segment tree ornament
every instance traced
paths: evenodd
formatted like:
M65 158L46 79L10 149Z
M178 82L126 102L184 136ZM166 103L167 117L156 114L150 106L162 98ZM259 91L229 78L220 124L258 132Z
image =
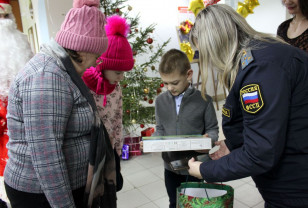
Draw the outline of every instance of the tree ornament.
M130 114L130 110L126 110L126 113L129 114Z
M155 66L153 66L155 65L151 66L151 70L155 71L153 70L155 70Z
M148 70L146 67L142 70L145 72L149 71Z
M149 48L152 49L153 49L153 45L150 45Z
M132 124L136 124L136 120L134 118L131 122Z
M139 31L136 27L135 30L136 33Z
M148 101L146 100L148 99L145 95L144 100L144 101Z
M127 86L127 84L125 84L124 83L123 88L126 88Z
M133 9L132 6L129 5L128 8L129 12L130 11Z
M149 38L145 41L149 44L152 44L153 43L153 39L151 38Z
M156 89L157 93L158 94L162 92L161 88L158 88Z
M137 39L135 40L140 41L140 38L138 37L135 38Z
M140 127L143 128L144 128L144 124L140 124Z
M145 94L148 94L149 93L149 89L147 88L145 88L144 91Z
M133 51L133 56L137 55L137 51Z
M120 13L120 9L118 8L116 8L115 11L116 13Z
M149 104L152 104L153 103L153 99L150 99L149 102Z
M160 85L161 88L165 86L164 85L162 82Z

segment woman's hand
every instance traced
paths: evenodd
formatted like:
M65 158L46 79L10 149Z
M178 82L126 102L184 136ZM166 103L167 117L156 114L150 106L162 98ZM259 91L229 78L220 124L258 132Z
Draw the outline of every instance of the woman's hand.
M202 162L198 161L194 161L196 160L193 158L191 158L188 162L189 168L188 170L189 174L197 178L202 179L202 177L200 171L200 166Z
M219 145L220 147L218 151L214 152L215 153L208 155L210 156L212 160L217 160L224 156L229 154L230 152L224 141L224 140L220 141L215 142L216 147L217 146Z

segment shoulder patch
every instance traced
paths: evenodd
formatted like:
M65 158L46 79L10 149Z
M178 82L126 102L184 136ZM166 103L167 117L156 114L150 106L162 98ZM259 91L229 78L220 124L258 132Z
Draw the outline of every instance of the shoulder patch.
M243 54L241 58L241 62L242 70L244 70L244 68L250 64L254 59L252 55L251 50L245 50L244 49Z
M258 84L251 84L244 86L240 91L240 97L243 109L247 112L252 114L256 114L264 105L264 102L262 98L260 87Z
M231 114L230 110L224 107L222 109L222 114L225 116L230 118L231 116Z

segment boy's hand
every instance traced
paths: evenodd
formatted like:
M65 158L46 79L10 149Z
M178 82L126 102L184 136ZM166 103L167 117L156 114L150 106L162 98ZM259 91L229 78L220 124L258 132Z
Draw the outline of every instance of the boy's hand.
M195 150L196 152L203 153L207 154L209 151L208 149L204 150ZM205 138L210 136L206 133L206 134L203 135L204 138L205 136Z
M208 155L210 156L212 160L217 160L224 156L229 154L230 152L224 141L222 140L223 141L219 141L215 142L215 145L219 145L220 147L218 151L214 152L215 153Z
M189 174L197 178L202 179L202 177L200 171L200 166L202 162L198 161L194 161L196 160L193 158L191 158L188 162L189 169L188 170Z

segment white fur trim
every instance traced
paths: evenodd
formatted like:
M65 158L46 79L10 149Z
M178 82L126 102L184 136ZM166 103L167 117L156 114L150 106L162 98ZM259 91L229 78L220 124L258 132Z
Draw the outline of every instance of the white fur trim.
M7 197L4 184L4 180L3 176L0 176L0 199L5 202L8 203L9 203L9 199Z
M12 8L10 4L8 4L0 3L0 14L11 14L12 12Z
M0 90L0 96L7 97L10 85L13 81L18 72L23 68L28 61L33 55L30 45L27 39L27 36L20 32L16 27L14 20L10 19L0 19L0 38L1 42L0 47Z

